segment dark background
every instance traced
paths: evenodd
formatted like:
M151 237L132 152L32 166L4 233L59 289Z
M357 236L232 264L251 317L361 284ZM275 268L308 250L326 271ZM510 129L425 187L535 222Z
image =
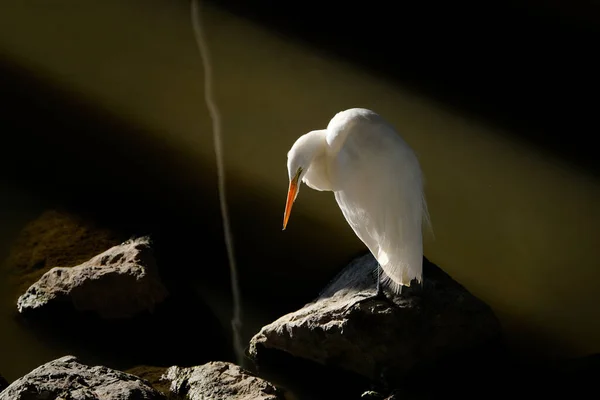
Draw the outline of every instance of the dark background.
M295 40L301 40L329 54L335 54L437 99L449 105L513 130L518 135L597 173L596 150L592 144L598 128L597 114L598 64L600 4L594 1L545 1L535 0L513 1L410 1L389 2L376 0L366 2L318 1L313 0L284 2L265 1L210 0L210 2L266 25Z

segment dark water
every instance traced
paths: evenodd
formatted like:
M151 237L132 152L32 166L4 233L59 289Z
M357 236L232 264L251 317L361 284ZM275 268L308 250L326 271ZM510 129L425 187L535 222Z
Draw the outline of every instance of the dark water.
M600 351L598 236L600 186L595 175L507 134L504 130L458 115L396 84L341 61L313 51L228 14L209 9L206 15L215 73L217 97L223 115L230 202L244 302L246 340L265 323L308 302L349 259L363 249L343 219L331 195L302 189L286 232L280 230L287 181L284 156L298 134L324 126L336 111L357 106L372 108L391 120L421 156L435 236L426 240L426 255L486 302L498 313L514 346L529 353L581 355ZM185 4L154 2L141 12L133 3L107 2L84 6L38 3L36 7L14 4L0 15L0 53L8 61L3 64L2 107L5 112L1 129L14 139L0 148L2 174L0 256L4 256L21 227L46 207L66 206L124 230L155 234L166 242L167 280L191 282L180 292L198 294L215 314L216 335L226 342L231 309L228 274L218 208L210 122L202 97L202 71ZM0 357L0 373L13 380L45 361L77 350L92 360L125 367L137 360L105 357L94 346L71 342L22 325L14 317L14 295L0 278L0 341L11 351ZM164 330L188 330L193 319L210 313L196 305L187 309L175 328L166 320ZM200 360L214 356L199 350L195 354ZM190 346L206 347L206 342L189 340ZM20 64L34 72L21 72ZM232 357L225 348L221 357ZM67 93L55 95L56 87Z

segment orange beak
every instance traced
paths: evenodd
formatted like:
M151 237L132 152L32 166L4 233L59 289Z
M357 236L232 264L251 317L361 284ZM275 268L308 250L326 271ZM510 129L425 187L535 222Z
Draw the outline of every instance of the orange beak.
M285 209L283 225L283 230L285 230L290 216L291 210L297 194L298 188L298 175L290 181Z

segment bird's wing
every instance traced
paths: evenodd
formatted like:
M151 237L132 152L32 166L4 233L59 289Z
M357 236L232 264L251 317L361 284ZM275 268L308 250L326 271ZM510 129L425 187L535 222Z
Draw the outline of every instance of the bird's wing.
M415 277L420 283L422 275L422 221L425 213L421 172L417 158L411 149L394 131L390 134L376 135L357 134L347 138L332 161L331 171L335 180L335 198L346 219L356 234L368 247L380 264L385 274L396 286L397 291L401 285L408 285Z

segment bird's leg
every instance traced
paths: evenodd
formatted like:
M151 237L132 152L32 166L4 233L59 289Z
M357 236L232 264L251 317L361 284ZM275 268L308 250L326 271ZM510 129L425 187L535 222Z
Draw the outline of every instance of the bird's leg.
M381 278L381 267L378 262L377 266L376 283L376 292L375 297L381 298L384 294L383 289L380 282Z
M376 293L369 296L365 298L365 300L369 299L376 300L381 300L387 302L393 303L385 294L383 286L381 283L381 273L382 269L380 265L378 263L376 270Z
M361 301L368 301L375 300L382 301L387 303L391 306L395 306L395 304L385 293L383 285L381 283L381 274L382 268L378 263L376 271L377 278L376 283L376 293L365 296Z

